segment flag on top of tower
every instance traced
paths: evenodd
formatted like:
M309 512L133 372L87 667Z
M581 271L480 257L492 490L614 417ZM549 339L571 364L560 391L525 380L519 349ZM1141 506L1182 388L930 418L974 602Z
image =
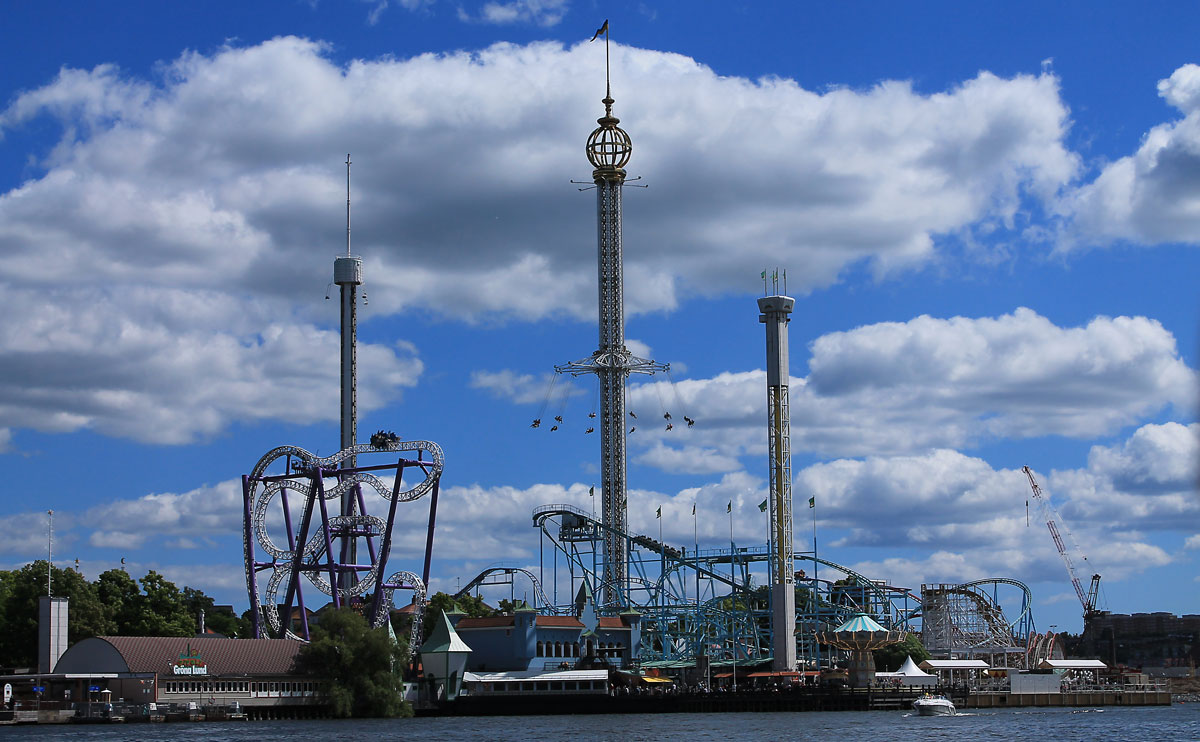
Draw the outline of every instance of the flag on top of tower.
M768 499L765 499L758 505L760 512L766 512L768 505Z
M696 514L696 505L697 504L693 503L692 514L694 517Z
M727 513L731 513L731 509L732 501L729 501L727 505Z
M609 29L608 20L606 19L600 28L596 31L594 35L590 41L594 41L599 35L607 33Z
M661 517L661 506L659 506L656 511L656 519L660 519Z
M809 508L815 508L815 496L809 498L808 504Z

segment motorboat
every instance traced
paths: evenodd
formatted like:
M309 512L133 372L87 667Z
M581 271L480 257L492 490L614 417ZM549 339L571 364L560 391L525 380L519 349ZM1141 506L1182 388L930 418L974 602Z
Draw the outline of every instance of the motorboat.
M956 709L952 701L944 695L925 694L913 702L912 707L922 716L943 716L956 715Z

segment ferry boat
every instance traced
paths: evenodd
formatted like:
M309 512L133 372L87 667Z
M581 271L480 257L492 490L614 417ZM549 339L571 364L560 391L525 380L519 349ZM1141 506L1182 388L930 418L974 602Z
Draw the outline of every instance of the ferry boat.
M924 716L943 716L956 715L956 709L952 701L944 695L938 695L926 694L914 701L912 705L919 715Z

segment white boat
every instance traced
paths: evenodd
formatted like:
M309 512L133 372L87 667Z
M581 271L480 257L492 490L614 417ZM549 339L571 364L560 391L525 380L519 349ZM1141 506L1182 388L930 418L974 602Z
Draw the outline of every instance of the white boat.
M937 695L927 694L913 701L912 707L922 716L943 716L956 715L956 709L952 701L948 698L942 695Z

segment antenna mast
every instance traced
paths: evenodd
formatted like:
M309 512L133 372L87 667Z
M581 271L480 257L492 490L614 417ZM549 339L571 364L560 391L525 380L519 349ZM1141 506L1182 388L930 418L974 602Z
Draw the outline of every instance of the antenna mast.
M348 152L346 163L346 190L347 194L346 207L346 256L351 257L351 203L350 180L350 170L351 162L350 155Z
M47 584L47 596L52 597L52 555L53 533L53 510L48 510L48 551Z

